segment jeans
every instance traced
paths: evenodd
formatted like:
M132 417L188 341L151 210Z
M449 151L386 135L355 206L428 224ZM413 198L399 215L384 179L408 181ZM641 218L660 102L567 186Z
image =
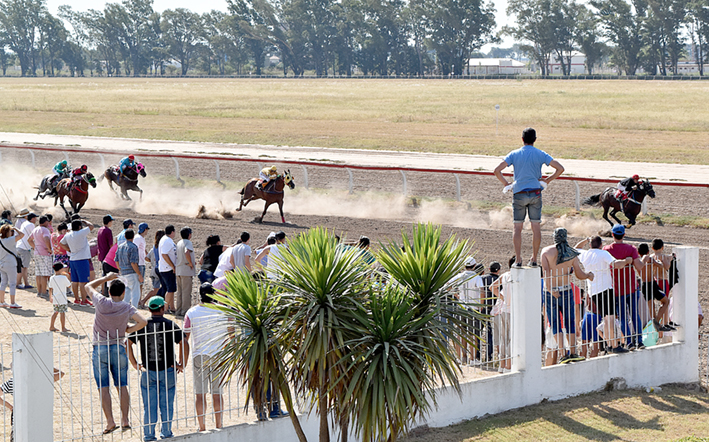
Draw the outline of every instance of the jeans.
M125 285L125 301L131 304L132 306L137 308L139 302L141 297L141 292L140 288L139 275L136 273L132 273L128 274L122 274L121 277Z
M163 371L155 371L149 370L142 372L140 381L142 398L144 407L144 441L156 441L155 429L158 418L158 409L160 413L161 427L160 435L162 439L173 437L171 429L173 416L176 378L174 368L169 368Z
M616 304L619 319L621 323L621 332L625 335L627 344L637 341L638 345L642 344L642 332L643 326L638 309L638 304L640 301L640 291L635 292L627 295L618 296L618 300Z
M563 328L567 333L576 334L575 307L573 292L571 289L559 292L560 296L556 298L549 292L545 292L545 298L544 305L546 309L547 317L550 323L553 335L560 334L562 327L560 313L563 315Z

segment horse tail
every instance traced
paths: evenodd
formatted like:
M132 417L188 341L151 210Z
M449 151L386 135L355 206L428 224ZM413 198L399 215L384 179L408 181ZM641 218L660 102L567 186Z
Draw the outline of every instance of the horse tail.
M595 205L600 203L600 199L601 195L599 192L599 194L593 195L584 199L582 203L584 205Z

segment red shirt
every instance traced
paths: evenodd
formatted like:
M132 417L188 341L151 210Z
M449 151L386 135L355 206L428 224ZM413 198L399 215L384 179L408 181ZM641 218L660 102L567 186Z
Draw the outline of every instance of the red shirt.
M620 269L613 269L614 283L614 291L616 296L631 294L635 292L637 288L637 278L634 267L632 264ZM622 260L628 257L635 259L639 259L639 255L636 248L632 245L623 243L614 243L603 248L608 251L615 259Z

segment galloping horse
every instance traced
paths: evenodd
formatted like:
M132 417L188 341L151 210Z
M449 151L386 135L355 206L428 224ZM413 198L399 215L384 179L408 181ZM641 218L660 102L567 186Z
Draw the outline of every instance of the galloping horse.
M131 200L127 193L128 190L140 192L140 199L142 200L143 191L138 185L138 176L145 177L147 176L145 166L141 163L137 163L135 167L127 167L122 177L117 166L111 166L105 171L103 177L105 177L112 191L114 191L113 184L119 187L121 191L121 197L125 200Z
M292 189L296 188L289 169L282 175L278 175L275 179L270 182L264 190L260 190L256 186L258 179L254 178L249 181L240 192L241 196L241 201L240 206L236 211L241 211L243 207L247 205L251 200L263 199L265 202L264 210L258 222L262 222L268 208L272 203L277 203L283 223L285 223L283 209L284 189L286 185Z
M48 196L56 196L56 186L54 183L55 178L57 183L62 179L66 178L68 176L65 174L60 177L54 174L50 174L45 176L42 180L39 186L37 187L38 191L37 195L32 199L36 201L39 197L43 199Z
M614 224L608 217L608 211L612 208L610 215L618 224L623 224L616 216L617 212L622 211L629 221L628 229L636 224L636 218L641 210L642 203L646 196L653 198L656 196L653 188L648 180L641 180L638 184L638 188L630 193L627 199L623 201L622 205L614 196L617 189L612 187L605 189L602 193L588 197L583 202L584 205L599 205L603 207L604 211L603 217L612 227Z
M95 188L96 186L96 178L90 173L86 173L75 185L71 186L71 179L67 178L60 181L56 188L57 194L54 205L56 206L59 200L60 205L65 212L68 220L71 215L66 209L64 205L64 197L68 198L74 214L77 214L85 204L88 198L89 185Z

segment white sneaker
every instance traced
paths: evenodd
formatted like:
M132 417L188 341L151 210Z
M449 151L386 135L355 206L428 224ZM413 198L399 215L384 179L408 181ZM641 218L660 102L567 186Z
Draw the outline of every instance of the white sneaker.
M483 364L482 363L479 359L475 359L472 364L475 366L479 366Z
M14 309L19 309L23 308L19 305L15 303L11 304L7 307Z

